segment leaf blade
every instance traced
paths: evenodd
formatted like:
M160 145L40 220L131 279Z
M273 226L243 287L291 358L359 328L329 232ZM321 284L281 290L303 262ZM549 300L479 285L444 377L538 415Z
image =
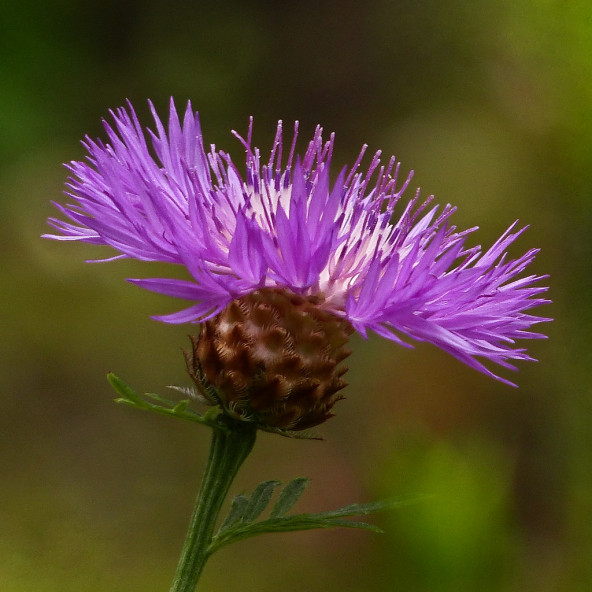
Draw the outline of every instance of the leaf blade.
M289 482L284 488L270 513L270 518L277 518L285 516L292 508L303 494L310 481L308 478L302 477L298 477Z
M191 401L188 398L180 401L172 401L154 393L146 393L142 396L136 392L119 377L113 373L109 373L107 377L111 385L120 397L114 401L144 410L151 411L161 414L193 422L200 423L219 429L223 429L222 425L216 422L216 417L220 411L216 408L212 408L202 415L189 407ZM153 403L147 399L158 402Z
M239 522L240 522L249 503L249 499L243 494L239 494L233 498L229 512L222 524L216 536L231 528Z
M262 513L268 505L275 489L280 483L279 481L271 480L259 484L255 489L252 494L248 505L242 518L242 522L251 522L257 519Z
M212 553L222 547L234 542L262 534L269 533L290 532L304 530L336 528L336 527L362 529L382 534L382 529L370 523L344 519L350 516L365 515L378 511L382 511L402 507L430 497L425 495L412 495L408 496L400 496L376 502L350 504L336 510L312 514L303 513L290 516L277 516L256 522L240 522L215 536L207 553ZM303 478L298 478L304 481L309 481Z

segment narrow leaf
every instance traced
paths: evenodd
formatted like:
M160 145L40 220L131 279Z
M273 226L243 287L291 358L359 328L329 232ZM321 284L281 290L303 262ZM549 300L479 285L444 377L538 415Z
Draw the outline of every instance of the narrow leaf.
M365 515L376 512L402 507L425 499L430 496L422 495L410 495L408 496L399 496L380 501L364 503L356 503L331 511L315 514L315 516L322 518L336 518L352 516Z
M380 528L369 523L344 519L349 516L362 515L405 506L429 497L425 495L415 495L413 496L402 496L381 501L361 504L352 504L333 511L311 514L300 514L288 516L273 517L257 522L235 522L235 526L220 532L213 540L208 550L210 554L218 549L231 543L262 534L297 531L304 530L333 528L338 527L363 529L379 533L383 532ZM302 491L309 480L303 479L297 479L290 483L286 488L296 481L305 482L302 486Z
M144 396L147 397L164 405L171 408L175 406L176 402L160 395L155 393L145 393Z
M242 521L246 523L251 522L257 519L265 509L269 503L275 489L279 485L280 481L266 481L258 485L253 492L248 505L242 518Z
M154 393L147 393L140 395L132 389L126 383L113 373L108 373L108 379L113 388L121 396L114 401L135 407L144 410L152 411L157 413L207 425L219 429L224 428L215 420L219 412L217 408L213 408L208 411L204 415L200 414L189 407L191 401L187 399L179 401L172 401ZM158 402L156 403L150 402L148 399Z
M300 514L281 518L269 519L257 522L239 523L218 533L214 538L208 550L209 555L222 547L232 543L265 533L277 533L316 529L324 529L340 527L349 528L363 529L379 533L383 532L380 528L368 523L354 521L329 517L320 517L314 514Z
M291 481L285 486L270 513L270 518L278 518L283 516L292 509L292 508L304 492L309 483L309 478L299 477Z
M112 373L108 373L108 380L116 392L122 397L124 401L132 402L137 404L141 406L144 402L141 398L136 392L117 376Z
M249 504L248 498L242 494L238 494L233 500L228 514L220 527L218 534L220 534L232 527L241 520Z
M190 402L189 400L181 400L176 404L172 410L174 414L182 414L186 412Z

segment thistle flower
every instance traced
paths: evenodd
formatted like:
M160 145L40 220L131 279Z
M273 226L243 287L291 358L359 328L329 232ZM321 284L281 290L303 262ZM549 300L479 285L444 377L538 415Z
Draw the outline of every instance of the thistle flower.
M105 122L108 144L86 138L87 161L71 161L67 194L76 202L70 205L54 204L69 221L52 218L48 222L61 233L44 237L110 246L117 252L114 257L174 263L185 268L191 279L129 279L137 286L194 302L180 312L153 318L170 323L203 323L202 334L187 359L194 381L229 412L274 427L298 429L326 420L342 386L347 336L355 330L365 338L369 330L406 347L409 340L430 342L475 369L508 384L483 362L514 369L513 360L533 360L515 340L545 337L528 329L546 319L525 312L547 301L539 296L547 289L534 284L546 276L522 275L539 250L533 248L514 260L507 257L507 248L526 230L513 223L488 250L464 245L475 228L459 231L448 222L456 208L432 205L433 195L421 201L419 190L407 201L402 199L414 173L400 179L400 165L393 157L382 165L377 151L366 170L360 168L366 145L350 170L344 167L333 182L329 174L335 136L325 141L318 126L303 156L295 156L298 123L286 151L280 120L268 162L262 165L259 149L252 145L252 119L245 139L233 131L246 150L246 175L242 174L229 155L213 146L206 153L198 116L188 103L182 123L171 100L167 131L151 104L156 129L146 137L131 105L111 112L115 126Z

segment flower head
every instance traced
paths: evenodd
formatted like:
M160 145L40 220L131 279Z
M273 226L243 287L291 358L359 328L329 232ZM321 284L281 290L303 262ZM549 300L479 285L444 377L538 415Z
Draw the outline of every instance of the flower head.
M254 293L282 292L299 298L340 320L365 337L369 330L405 346L405 339L431 342L475 369L504 381L483 364L488 361L510 369L514 360L531 360L525 349L514 345L517 339L545 337L528 329L546 319L526 312L546 301L539 296L546 288L534 284L545 276L523 275L538 251L534 248L512 260L505 251L525 229L512 224L489 249L464 244L475 228L459 231L449 221L455 209L450 205L440 208L432 204L433 196L421 200L418 191L407 201L402 198L413 173L400 180L400 164L392 158L382 165L377 151L366 170L360 168L365 146L351 169L343 169L333 182L330 173L334 136L325 141L319 126L302 157L295 156L298 123L291 142L284 146L282 121L278 125L269 160L262 164L260 151L252 145L252 121L245 139L234 132L246 150L246 174L233 163L228 154L213 147L205 152L199 119L189 103L181 122L171 99L167 130L151 105L156 129L145 135L131 105L111 113L115 125L105 122L108 144L86 137L87 160L69 163L68 194L75 203L56 206L69 221L49 219L60 234L44 235L59 240L76 240L113 247L117 258L170 262L186 268L191 279L131 279L133 283L149 290L192 301L191 307L157 319L171 323L198 322L219 319L232 302L243 302Z

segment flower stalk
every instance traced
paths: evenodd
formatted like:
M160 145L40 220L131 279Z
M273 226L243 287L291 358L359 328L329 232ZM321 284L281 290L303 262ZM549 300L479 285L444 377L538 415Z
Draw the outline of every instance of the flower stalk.
M221 507L235 476L252 449L256 438L256 426L234 420L226 416L218 416L218 426L213 429L209 457L186 536L181 555L170 592L194 592L204 566L211 553L209 549L213 536L215 526Z
M292 514L291 510L306 489L309 479L298 476L283 487L275 502L271 503L275 490L282 484L275 480L265 481L256 486L251 495L239 494L232 501L228 514L214 535L214 530L221 507L235 476L254 445L257 429L263 429L257 423L240 420L214 408L202 415L188 407L190 400L172 401L154 393L139 394L117 376L111 373L107 378L119 396L115 401L138 409L206 425L213 429L212 442L209 457L173 583L170 592L194 592L207 559L216 551L232 543L263 534L332 528L352 528L381 533L381 529L370 523L349 518L402 507L420 500L426 496L400 496L376 502L351 504L337 509L313 514L307 513ZM284 435L294 436L293 432L285 432Z

